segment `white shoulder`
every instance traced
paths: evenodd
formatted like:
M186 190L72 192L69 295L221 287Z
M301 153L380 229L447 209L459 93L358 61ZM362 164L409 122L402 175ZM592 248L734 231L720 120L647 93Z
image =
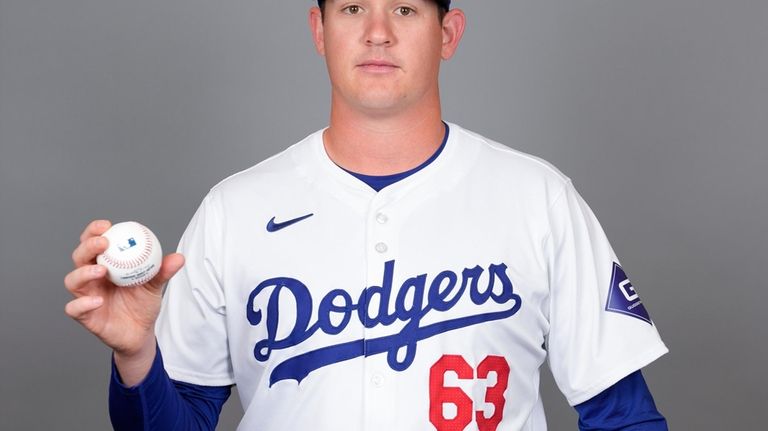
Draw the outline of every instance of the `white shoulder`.
M477 147L478 159L477 169L482 170L483 174L492 176L495 181L509 185L521 186L535 190L544 191L551 198L558 194L571 184L571 179L549 162L539 157L520 151L471 131L452 124L451 132L457 134L458 141Z
M505 164L513 164L517 167L524 167L543 176L550 176L563 182L568 182L571 180L551 163L539 157L520 151L498 142L466 129L456 126L452 129L479 143L484 147L487 156L498 159Z
M305 138L282 151L244 170L235 173L225 178L211 188L211 193L224 193L240 191L247 189L256 190L269 184L279 184L283 181L289 181L297 178L299 167L296 160L311 151L311 142L321 131L313 133Z

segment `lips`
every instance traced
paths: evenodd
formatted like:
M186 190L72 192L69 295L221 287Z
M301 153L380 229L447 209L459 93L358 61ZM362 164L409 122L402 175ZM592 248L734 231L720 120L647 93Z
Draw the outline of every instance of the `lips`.
M359 68L365 71L373 73L384 73L391 72L399 68L393 63L383 60L367 60L357 65Z

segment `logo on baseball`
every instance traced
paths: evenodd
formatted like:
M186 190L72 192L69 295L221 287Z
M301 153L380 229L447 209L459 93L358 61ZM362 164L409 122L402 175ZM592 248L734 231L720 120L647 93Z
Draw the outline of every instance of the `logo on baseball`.
M97 256L97 263L107 268L110 281L116 285L125 287L139 285L150 281L159 271L162 259L162 249L157 237L146 227L136 222L131 221L115 224L101 236L108 239L109 247L104 253Z

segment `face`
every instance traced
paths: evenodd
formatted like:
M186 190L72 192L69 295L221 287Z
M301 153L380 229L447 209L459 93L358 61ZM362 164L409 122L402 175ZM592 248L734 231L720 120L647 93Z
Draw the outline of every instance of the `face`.
M317 51L325 57L332 86L334 103L343 103L353 109L373 114L393 113L433 97L437 101L439 67L441 60L451 58L463 30L463 15L457 10L450 11L442 22L438 19L439 11L434 2L427 0L362 0L356 1L330 0L326 2L324 17L316 7L309 14ZM456 24L456 15L460 15L460 25Z

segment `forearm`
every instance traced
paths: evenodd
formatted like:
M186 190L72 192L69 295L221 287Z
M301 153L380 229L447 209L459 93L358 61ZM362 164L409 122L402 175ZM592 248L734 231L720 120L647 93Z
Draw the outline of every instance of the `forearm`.
M579 430L584 431L667 431L668 427L665 419L656 407L652 396L639 369L591 399L575 407L579 414Z
M222 407L230 393L229 387L205 387L171 381L164 369L161 352L158 348L145 378L139 384L132 387L126 386L121 380L121 373L113 362L112 380L110 385L109 408L112 425L116 431L153 430L186 430L195 431L214 430Z
M156 358L157 348L156 340L153 332L144 337L145 339L140 345L139 349L134 352L121 352L115 351L113 355L114 364L117 369L123 385L130 387L136 386L146 378Z

